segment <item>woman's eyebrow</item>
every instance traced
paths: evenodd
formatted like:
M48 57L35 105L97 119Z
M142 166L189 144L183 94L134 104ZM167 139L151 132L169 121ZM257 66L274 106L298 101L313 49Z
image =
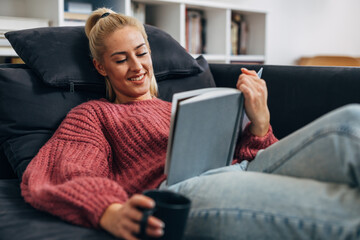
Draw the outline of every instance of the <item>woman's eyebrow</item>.
M122 54L126 54L126 51L122 51L120 52L113 52L115 53L111 54L111 57L115 55ZM141 43L141 44L135 47L134 50L136 50L145 45L145 43Z

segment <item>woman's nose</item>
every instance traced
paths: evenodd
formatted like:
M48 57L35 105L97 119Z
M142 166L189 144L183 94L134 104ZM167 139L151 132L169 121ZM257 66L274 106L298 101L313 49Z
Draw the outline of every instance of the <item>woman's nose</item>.
M142 68L142 65L140 60L135 57L136 58L132 58L130 66L130 69L135 72L139 72Z

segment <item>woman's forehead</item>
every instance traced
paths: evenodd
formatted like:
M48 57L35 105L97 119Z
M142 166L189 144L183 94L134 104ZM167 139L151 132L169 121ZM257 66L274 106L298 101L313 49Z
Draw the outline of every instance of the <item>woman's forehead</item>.
M136 27L126 26L126 27L116 30L105 39L105 44L110 48L119 48L123 47L126 48L130 48L135 47L145 42L144 38L141 32Z

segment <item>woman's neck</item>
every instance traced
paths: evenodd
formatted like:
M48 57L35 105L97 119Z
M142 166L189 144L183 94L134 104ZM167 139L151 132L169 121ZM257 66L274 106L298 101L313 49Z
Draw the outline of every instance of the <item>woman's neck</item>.
M150 94L147 94L143 95L139 97L121 97L117 96L114 102L116 104L122 104L126 103L142 101L146 100L150 100L154 97Z

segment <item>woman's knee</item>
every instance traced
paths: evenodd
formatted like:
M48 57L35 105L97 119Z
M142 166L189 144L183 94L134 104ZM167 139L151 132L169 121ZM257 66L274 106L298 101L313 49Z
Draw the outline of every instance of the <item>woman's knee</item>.
M317 128L324 129L348 129L349 127L352 129L359 129L360 127L360 104L348 104L332 111L320 118L316 121L314 123Z
M360 122L360 104L349 104L344 106L339 108L340 109L335 110L335 113L336 115L344 120L343 122L349 121L353 122Z

